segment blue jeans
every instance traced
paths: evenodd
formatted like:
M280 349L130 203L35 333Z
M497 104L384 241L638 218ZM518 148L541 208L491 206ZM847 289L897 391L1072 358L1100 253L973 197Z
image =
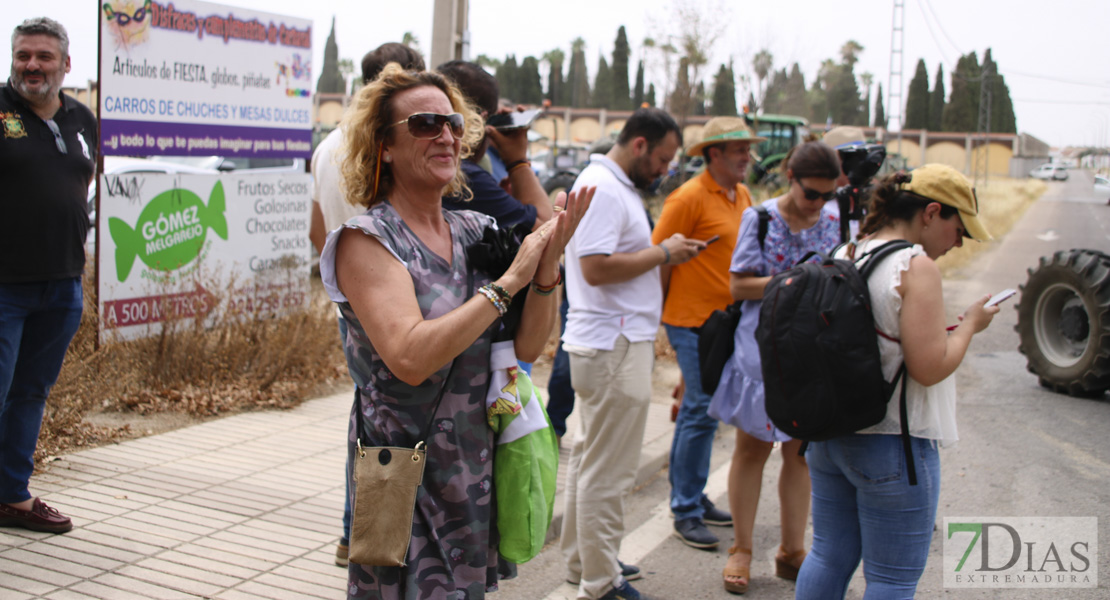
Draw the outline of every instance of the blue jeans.
M797 582L796 599L843 599L850 580L862 557L866 582L865 599L913 598L928 557L939 497L940 477L939 454L934 441L911 437L913 456L918 482L914 487L909 484L903 447L899 435L858 434L811 444L806 453L812 484L813 547L803 563Z
M28 484L34 468L33 458L49 391L57 379L68 347L79 326L83 309L81 278L26 283L0 283L0 503L16 503L31 499Z
M566 431L566 420L573 410L575 401L575 392L571 384L569 355L563 350L561 342L557 349L547 388L548 394L547 412L556 435L562 437ZM564 293L563 300L560 307L560 330L565 332L569 304Z
M698 336L693 329L664 324L671 345L676 351L679 367L685 382L685 392L676 422L670 457L669 478L671 486L671 497L670 506L676 520L691 518L702 518L704 511L705 487L709 470L712 445L719 421L709 416L707 412L711 397L702 390L700 378L700 362L697 348Z

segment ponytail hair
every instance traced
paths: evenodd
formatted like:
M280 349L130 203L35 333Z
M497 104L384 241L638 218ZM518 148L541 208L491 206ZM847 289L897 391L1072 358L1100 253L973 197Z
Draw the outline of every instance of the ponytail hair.
M938 200L932 199L904 190L902 186L912 180L912 173L899 171L890 174L878 181L872 189L867 202L867 214L860 227L860 237L870 235L898 221L910 221L929 204L935 202L941 205L940 217L946 219L958 214L959 210Z

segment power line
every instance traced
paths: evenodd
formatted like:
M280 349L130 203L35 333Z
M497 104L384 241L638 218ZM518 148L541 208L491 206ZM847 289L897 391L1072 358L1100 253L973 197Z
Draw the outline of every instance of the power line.
M1021 76L1033 78L1042 79L1075 85L1110 89L1110 84L1106 83L1094 83L1063 78L1017 71L1010 69L1006 69L1006 73Z
M931 4L930 0L924 0L925 3L937 24L938 28L949 43L957 52L962 52L962 48L952 40L943 27L942 22L937 15Z
M922 12L927 29L938 50L941 54L944 61L952 70L952 65L951 61L937 38L930 21L929 16L922 5L921 0L917 0L917 4Z
M1012 102L1038 103L1043 104L1066 105L1105 105L1110 106L1110 101L1070 101L1041 99L1035 99L1013 98Z

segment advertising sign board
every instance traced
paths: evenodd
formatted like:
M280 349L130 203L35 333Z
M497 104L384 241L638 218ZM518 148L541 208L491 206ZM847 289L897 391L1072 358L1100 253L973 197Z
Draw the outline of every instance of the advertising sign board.
M102 195L97 226L101 236L98 297L102 342L112 338L129 339L156 334L167 320L217 319L228 314L260 318L305 309L308 301L311 248L307 237L311 211L311 177L306 174L280 174L224 175L133 173L101 176Z
M103 154L111 155L209 155L267 157L309 157L311 153L312 21L193 0L109 0L100 7L100 113Z

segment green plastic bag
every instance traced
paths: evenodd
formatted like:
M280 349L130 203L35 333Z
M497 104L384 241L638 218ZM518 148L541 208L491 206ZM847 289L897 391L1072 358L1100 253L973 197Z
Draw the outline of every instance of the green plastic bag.
M559 454L558 441L540 397L527 373L517 368L514 354L512 367L494 369L488 401L496 395L495 401L488 404L489 421L497 437L494 455L493 479L497 505L497 523L500 535L499 553L508 561L519 564L529 561L542 550L553 515ZM519 404L515 405L510 396L515 396Z

